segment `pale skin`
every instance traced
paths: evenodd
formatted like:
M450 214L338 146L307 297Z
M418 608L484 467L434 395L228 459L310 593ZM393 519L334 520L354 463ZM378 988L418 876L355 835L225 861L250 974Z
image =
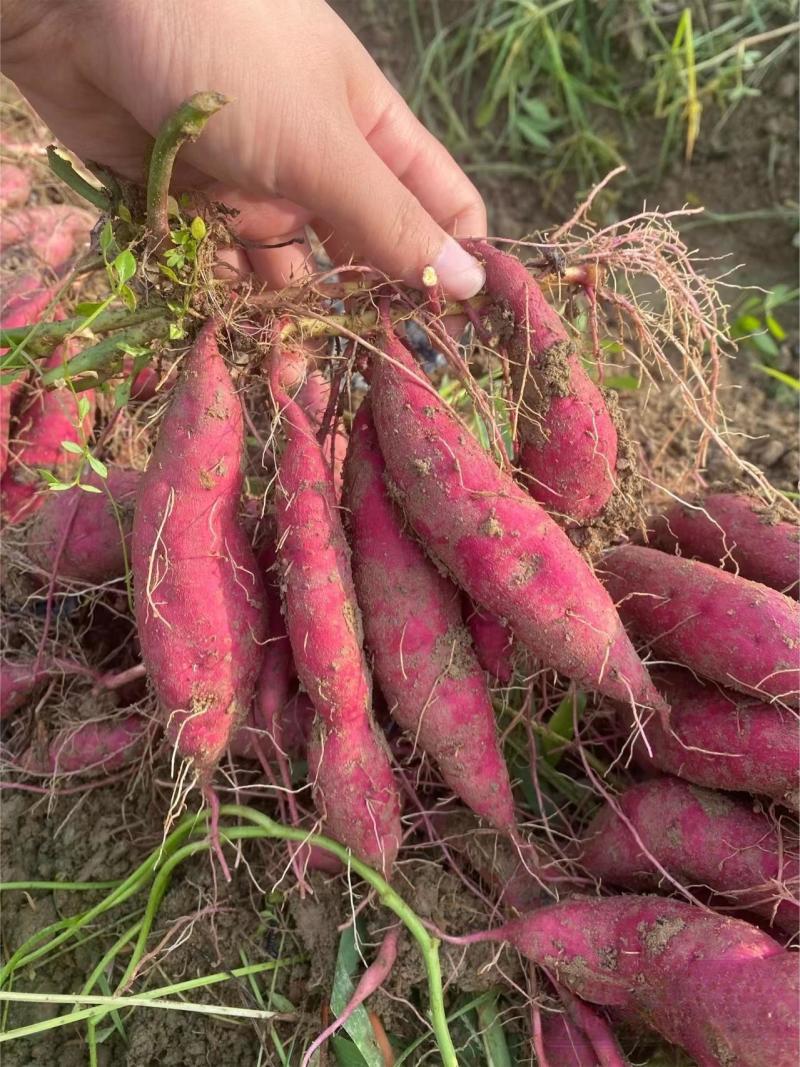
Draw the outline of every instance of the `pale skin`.
M485 236L487 215L479 193L443 146L420 124L350 30L323 0L4 0L1 65L60 140L81 158L99 162L132 180L143 181L143 163L159 125L186 97L203 88L221 91L232 101L209 122L200 140L184 149L174 182L180 188L199 188L241 212L235 224L246 251L239 253L238 268L251 269L268 285L281 286L310 269L307 244L281 249L254 248L295 238L309 224L324 242L334 262L343 263L353 257L417 288L424 268L432 264L448 297L463 300L477 293L483 282L483 269L451 236Z

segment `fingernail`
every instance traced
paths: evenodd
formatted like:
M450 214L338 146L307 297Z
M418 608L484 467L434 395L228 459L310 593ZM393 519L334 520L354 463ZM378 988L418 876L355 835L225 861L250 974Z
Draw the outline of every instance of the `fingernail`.
M440 283L449 297L458 300L465 300L475 295L483 287L485 280L485 272L481 264L472 256L453 238L448 236L433 264Z

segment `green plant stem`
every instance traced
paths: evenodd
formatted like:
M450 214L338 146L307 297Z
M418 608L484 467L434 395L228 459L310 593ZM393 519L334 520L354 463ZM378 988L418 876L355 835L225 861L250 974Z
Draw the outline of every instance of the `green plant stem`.
M117 880L102 882L69 882L47 881L32 881L4 882L0 883L0 892L9 891L45 891L52 890L85 891L114 889L122 883Z
M136 347L147 346L152 340L168 338L169 324L164 318L145 322L119 333L112 334L68 361L45 372L40 379L45 387L55 385L62 381L68 381L85 374L91 374L93 379L89 382L89 386L96 384L96 378L102 370L106 375L119 369L125 354L119 349L120 344Z
M443 1067L457 1067L457 1058L447 1024L437 939L431 937L419 918L408 905L377 872L351 854L347 849L330 839L291 827L285 827L260 813L238 805L223 805L220 809L220 818L227 817L247 819L265 831L266 836L284 840L292 840L318 846L335 855L347 866L353 869L375 892L381 903L395 914L404 924L416 941L423 956L429 987L430 1020L440 1052Z
M74 933L105 912L126 900L140 888L141 883L175 851L198 824L198 816L190 815L185 818L169 836L156 854L147 857L139 867L114 890L94 907L79 915L53 924L44 931L37 932L15 951L0 972L0 988L4 986L17 968L27 966L48 953L68 939ZM46 932L60 927L59 932L46 944L33 948Z
M104 191L91 184L78 173L70 161L59 154L54 146L50 145L47 149L47 156L49 165L54 174L84 199L103 212L109 212L111 208L110 200Z
M153 148L149 167L147 191L147 223L152 235L153 244L157 247L169 236L168 196L173 167L178 151L187 140L194 140L199 136L209 118L227 103L227 98L221 93L210 91L195 93L188 99L164 122L157 135Z
M39 357L49 355L56 346L66 338L86 328L87 318L83 316L66 319L56 322L34 324L0 330L0 347L12 349L0 362L0 372L29 365L29 361L18 357L14 349L24 346L28 356ZM126 309L114 309L99 313L91 325L92 333L99 334L124 329L160 319L167 314L167 309L161 306L149 306L132 312ZM36 328L36 336L31 339L31 333Z

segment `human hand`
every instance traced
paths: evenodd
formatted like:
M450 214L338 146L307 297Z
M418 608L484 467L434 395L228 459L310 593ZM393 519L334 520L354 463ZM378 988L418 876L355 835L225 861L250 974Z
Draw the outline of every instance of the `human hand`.
M423 267L433 265L448 296L465 300L481 288L484 270L449 235L485 235L485 210L479 194L446 150L416 119L352 33L322 0L17 0L5 0L2 67L58 137L81 158L99 162L131 180L144 181L143 164L159 125L184 99L201 88L221 91L232 102L210 121L198 143L183 148L175 177L177 187L198 189L240 211L234 226L247 247L251 267L269 285L280 286L307 269L308 246L268 250L249 246L278 243L298 235L310 223L338 264L354 256L393 277L419 288Z

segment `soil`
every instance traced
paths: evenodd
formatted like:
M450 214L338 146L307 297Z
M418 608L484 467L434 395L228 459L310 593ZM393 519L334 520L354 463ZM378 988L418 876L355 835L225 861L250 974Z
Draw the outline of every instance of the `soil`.
M302 957L302 961L279 970L274 988L296 1008L294 1019L274 1023L274 1031L290 1050L289 1063L299 1063L303 1037L318 1032L325 1018L340 924L350 915L348 881L312 877L313 895L302 900L296 886L271 892L286 859L282 847L263 843L247 848L229 886L204 854L185 862L177 871L159 910L151 945L165 943L135 985L136 991L226 970L273 955ZM3 881L123 879L158 844L169 807L169 765L163 760L153 770L75 795L51 797L4 788L2 810ZM645 196L665 209L700 203L716 214L758 211L795 193L797 73L785 70L773 91L741 105L735 127L701 141L691 168L678 164L661 180L654 179L662 132L655 121L638 129L634 171L608 206L619 218L639 209ZM215 1019L204 1015L142 1009L131 1013L98 1046L99 1067L184 1067L205 1064L234 1067L279 1063L272 1027L260 1022ZM740 430L739 453L762 467L776 487L794 487L800 462L793 405L769 392L746 358L724 367L722 387L731 421ZM754 219L736 224L697 224L691 237L704 255L743 265L734 278L737 285L797 284L793 227ZM489 204L490 232L516 238L551 226L571 215L579 190L567 182L549 198L533 179L500 180L478 176L476 181ZM397 884L420 915L458 934L486 925L486 910L439 859L410 859L402 868ZM334 5L399 88L413 76L414 52L405 3L378 4L377 0L336 0ZM102 892L3 892L2 941L4 959L37 930L102 898ZM392 1033L407 1036L420 1032L413 1012L424 1013L424 973L416 946L405 935L391 980L369 1005ZM697 441L682 429L682 410L668 388L642 399L622 398L627 411L638 408L639 437L647 461L666 463L659 444L669 437L674 464L684 466ZM16 981L17 990L76 992L122 926L118 924L41 966L31 965ZM78 1025L15 1041L4 1048L5 1067L81 1067L89 1061L84 1032ZM466 954L449 946L443 950L443 972L465 993L505 982L526 985L519 963L506 954L500 968L488 966L496 953L492 946L475 946ZM252 1008L260 1006L248 979L232 979L219 986L192 991L192 1000ZM13 1005L5 1025L17 1028L59 1013L63 1008ZM712 448L706 476L711 481L730 478L728 463ZM135 432L125 435L120 457L141 465L142 447ZM787 371L797 349L797 322L790 319L791 335L786 347ZM369 908L365 913L374 932L386 925L387 913ZM270 975L257 979L262 996L269 995ZM131 923L141 897L124 914ZM112 988L120 973L118 967L108 979Z

